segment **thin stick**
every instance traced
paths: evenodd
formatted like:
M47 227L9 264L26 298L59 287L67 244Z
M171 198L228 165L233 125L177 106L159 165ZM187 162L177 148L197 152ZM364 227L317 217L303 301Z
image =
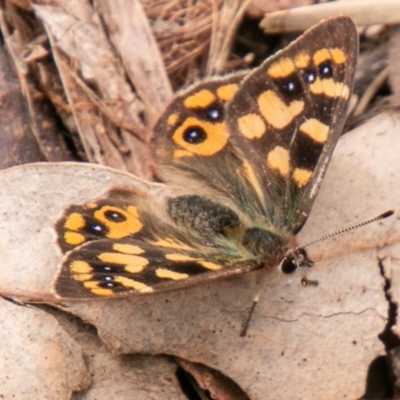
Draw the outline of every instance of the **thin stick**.
M253 300L253 302L251 306L246 320L243 326L242 330L240 334L240 337L244 337L246 336L250 321L253 313L256 306L259 301L260 295L260 288Z

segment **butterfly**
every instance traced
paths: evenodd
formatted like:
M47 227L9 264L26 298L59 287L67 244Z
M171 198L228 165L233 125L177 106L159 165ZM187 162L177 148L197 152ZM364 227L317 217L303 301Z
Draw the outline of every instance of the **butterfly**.
M54 291L58 297L68 299L109 298L175 289L256 270L280 267L284 273L310 269L313 264L303 248L290 248L290 241L301 229L307 219L343 127L353 84L358 51L358 37L355 24L350 17L338 16L320 22L288 46L266 60L257 69L202 81L179 93L156 123L150 145L158 182L147 182L135 177L132 186L114 188L98 198L85 204L68 206L54 226L64 256L54 281Z

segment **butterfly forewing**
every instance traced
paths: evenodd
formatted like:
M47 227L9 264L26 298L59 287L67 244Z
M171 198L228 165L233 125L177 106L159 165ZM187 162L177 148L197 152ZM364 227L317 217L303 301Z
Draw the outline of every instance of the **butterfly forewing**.
M163 114L155 127L151 143L151 148L156 167L157 177L171 185L183 186L189 188L196 194L200 191L202 195L213 198L217 196L232 206L237 205L236 212L245 210L244 205L248 204L248 182L238 171L245 161L240 149L231 141L226 116L226 107L240 88L240 84L247 73L240 73L225 77L201 82L180 93ZM256 213L262 212L258 206Z
M230 102L227 113L227 120L232 139L242 150L256 177L257 186L261 186L264 199L265 210L274 227L284 229L293 233L298 231L307 217L330 159L334 147L342 131L353 83L358 47L358 41L356 27L352 20L346 17L338 17L323 22L310 29L296 41L266 61L243 80L240 90Z

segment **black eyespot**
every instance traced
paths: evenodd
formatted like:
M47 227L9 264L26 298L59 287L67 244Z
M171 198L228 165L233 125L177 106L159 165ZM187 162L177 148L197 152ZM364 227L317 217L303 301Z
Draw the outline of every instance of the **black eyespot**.
M89 226L91 231L93 232L91 233L97 234L102 233L104 230L103 226L99 224L92 224Z
M300 80L300 77L296 74L291 74L291 75L287 77L284 79L276 79L275 82L282 92L287 96L289 96L288 99L296 98L302 94L302 84Z
M122 214L120 212L108 210L104 214L105 218L113 222L122 222L126 221L126 217Z
M316 79L316 73L313 71L307 71L305 75L305 81L309 84L313 83Z
M218 104L214 104L207 109L206 113L206 117L209 121L214 122L219 122L223 120L224 118L224 110L223 106Z
M108 264L99 263L101 264L96 266L98 274L96 277L97 279L103 282L109 282L114 280L115 279L115 275L114 274L119 270L118 267Z
M183 134L183 138L187 143L194 144L199 144L203 142L207 139L207 135L203 128L198 126L194 126L187 128Z
M332 77L333 73L333 69L332 66L331 61L326 61L319 66L319 72L322 78L328 78Z
M281 271L286 274L291 274L294 272L295 272L298 267L298 266L296 263L294 258L290 256L288 256L283 259L280 266L281 267Z
M114 278L112 275L105 275L107 276L102 276L99 280L99 286L103 288L111 288L115 287Z
M288 93L289 92L292 93L296 91L296 86L294 82L293 81L289 81L285 83L284 87Z

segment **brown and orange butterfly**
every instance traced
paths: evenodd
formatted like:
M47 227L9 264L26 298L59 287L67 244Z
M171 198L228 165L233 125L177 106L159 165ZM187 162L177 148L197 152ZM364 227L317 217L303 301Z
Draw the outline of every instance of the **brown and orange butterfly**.
M177 95L156 124L150 144L159 183L146 182L138 179L131 187L116 188L87 204L70 206L55 225L59 245L65 255L54 283L55 291L59 297L68 299L112 297L173 289L261 268L272 268L280 265L284 272L310 268L312 263L303 249L289 249L288 244L305 223L342 130L352 89L358 51L358 38L355 24L349 17L341 16L325 20L310 29L297 40L252 71L204 81Z

